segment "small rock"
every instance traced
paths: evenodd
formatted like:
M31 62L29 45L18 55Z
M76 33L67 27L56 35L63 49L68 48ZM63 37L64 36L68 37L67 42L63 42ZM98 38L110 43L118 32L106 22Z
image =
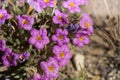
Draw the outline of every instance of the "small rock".
M0 66L0 72L7 70L7 67L3 66Z
M84 67L84 62L85 58L84 55L78 54L76 54L73 59L73 61L77 70L80 71L82 67L83 69Z

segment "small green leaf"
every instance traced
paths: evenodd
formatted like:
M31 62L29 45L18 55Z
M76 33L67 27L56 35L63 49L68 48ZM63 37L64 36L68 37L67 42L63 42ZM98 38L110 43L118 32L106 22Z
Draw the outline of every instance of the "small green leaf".
M15 13L16 14L20 15L22 12L17 6L13 6L13 9Z

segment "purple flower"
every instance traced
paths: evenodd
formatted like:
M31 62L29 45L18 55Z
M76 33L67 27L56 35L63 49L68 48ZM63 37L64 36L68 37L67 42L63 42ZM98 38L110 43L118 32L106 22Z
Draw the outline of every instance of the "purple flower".
M34 74L34 76L29 80L53 80L51 79L50 79L43 75L42 76L38 73Z
M53 58L51 56L47 62L44 62L44 61L40 63L41 68L43 71L45 76L50 79L53 78L57 78L58 77L59 67L58 62Z
M79 25L77 24L73 24L71 23L67 28L68 30L74 32L72 33L76 33L78 31L79 27Z
M41 8L52 7L56 6L55 5L55 0L37 0Z
M34 76L29 80L41 80L41 77L39 73L38 73L34 74Z
M38 30L34 29L32 29L30 33L31 33L31 37L29 39L29 43L33 45L38 49L40 49L40 50L44 48L44 46L50 42L49 39L47 35L47 30L44 28L42 28Z
M54 80L49 78L48 78L44 75L43 75L40 80Z
M30 57L30 53L29 52L25 52L21 54L18 54L18 60L20 61L24 61L28 58Z
M41 13L42 12L43 8L40 7L40 5L37 0L27 0L27 3L35 9L36 11Z
M57 45L53 47L53 52L55 55L55 59L57 59L59 63L60 66L65 66L67 64L71 57L71 55L69 47L67 45L57 46Z
M77 34L80 34L89 35L87 36L91 35L91 31L90 33L87 29L82 29L78 31L77 30Z
M27 3L35 9L36 11L41 13L44 8L49 7L54 7L56 3L56 0L27 0Z
M13 52L12 51L10 48L6 48L5 51L4 55L2 57L3 62L4 66L8 66L6 67L11 66L17 66L17 62L16 61L17 57L15 53Z
M1 41L0 39L0 51L4 51L6 47L5 48L6 42L6 41L2 39Z
M73 44L74 44L81 48L82 47L87 44L89 44L90 41L88 36L84 34L80 33L82 34L76 34L76 36L73 40Z
M17 17L20 30L22 28L24 28L26 30L31 30L32 28L33 23L34 25L34 18L27 15L21 15L23 16L18 15Z
M93 32L93 22L89 15L87 14L85 14L81 15L83 16L81 20L80 21L80 27L85 30L85 28L88 32L88 35L91 35Z
M4 24L6 19L9 19L10 17L10 13L9 15L5 9L0 9L0 24Z
M60 45L66 44L69 43L70 40L69 39L67 36L68 35L68 31L65 29L63 30L59 28L56 30L56 34L52 36L52 40L56 42Z
M55 10L55 16L53 18L53 22L56 24L61 24L59 25L63 26L68 23L68 18L67 14L63 13L62 14L59 10Z
M78 12L80 12L80 7L78 6L82 3L78 3L81 1L77 0L68 0L63 2L63 7L68 8L71 13Z

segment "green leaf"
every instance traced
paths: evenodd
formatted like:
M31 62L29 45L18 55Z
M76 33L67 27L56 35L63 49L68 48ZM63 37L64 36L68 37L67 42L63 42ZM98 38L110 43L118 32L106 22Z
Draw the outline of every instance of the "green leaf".
M18 39L16 39L16 44L19 45L20 45L20 40Z
M20 15L22 12L17 6L13 6L13 11L14 9L15 14Z

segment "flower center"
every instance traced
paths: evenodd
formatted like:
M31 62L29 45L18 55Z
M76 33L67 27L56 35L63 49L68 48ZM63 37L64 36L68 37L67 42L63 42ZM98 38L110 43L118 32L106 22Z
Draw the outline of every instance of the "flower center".
M64 37L61 35L57 37L61 40L63 40Z
M85 22L85 27L88 28L89 28L90 25L89 22Z
M40 40L41 42L42 38L41 36L37 36L36 38L39 42Z
M10 55L8 55L7 58L10 62L12 60L12 56Z
M79 38L79 41L82 41L83 39L83 37L81 35Z
M21 55L19 58L22 60L24 57Z
M3 18L3 14L0 14L0 19Z
M47 3L51 0L44 0L45 3Z
M53 72L55 68L53 67L55 66L49 66L49 68L48 68L50 72Z
M24 19L22 22L24 24L28 24L28 21Z
M62 20L62 17L60 16L59 15L58 20Z
M65 55L64 52L60 52L60 57L63 58L64 58Z
M75 3L73 2L72 1L69 5L71 6L69 7L73 7L71 8L75 7Z

